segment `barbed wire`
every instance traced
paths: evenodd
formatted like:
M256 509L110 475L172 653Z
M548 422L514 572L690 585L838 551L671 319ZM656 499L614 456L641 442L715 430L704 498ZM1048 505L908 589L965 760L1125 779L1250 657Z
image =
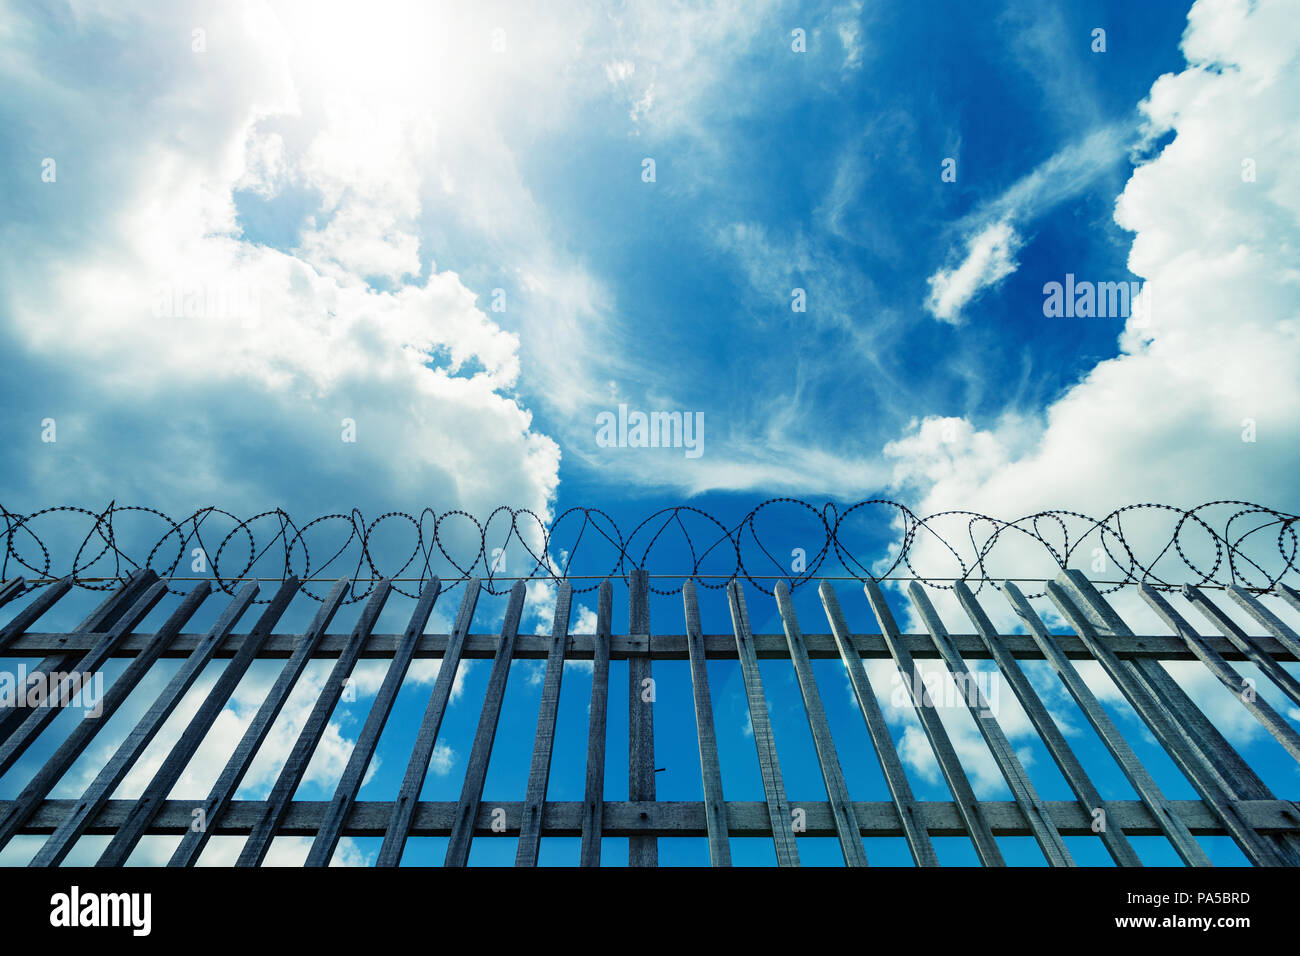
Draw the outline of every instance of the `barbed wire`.
M1219 500L1186 509L1159 503L1130 504L1096 518L1069 509L1041 511L1010 521L972 511L946 511L921 517L901 502L871 498L844 508L785 497L767 499L730 525L698 507L682 505L661 509L638 523L626 538L610 514L597 508L571 507L547 521L532 510L498 506L483 522L464 510L389 511L367 522L360 511L322 515L300 525L282 508L244 518L211 506L178 520L153 507L110 504L100 513L77 506L50 507L26 514L0 507L6 530L0 578L33 576L42 584L69 575L76 587L106 591L139 568L151 568L164 578L193 581L192 571L229 594L243 581L300 578L305 593L320 601L311 584L351 578L350 602L365 599L380 578L392 579L397 592L413 597L434 574L456 583L478 576L491 594L505 594L514 580L570 581L576 594L596 589L601 578L625 578L633 568L651 571L656 582L670 575L716 590L737 579L771 595L760 582L783 578L792 590L820 576L895 581L901 573L932 588L950 590L955 579L996 587L1000 579L1045 580L1084 554L1090 568L1110 582L1105 593L1142 582L1167 591L1186 585L1269 589L1289 575L1298 576L1297 516L1245 501ZM1162 519L1165 531L1153 535L1143 528L1136 543L1124 529L1141 512ZM56 559L46 541L60 518L83 522L80 528L58 531L60 556ZM672 536L679 536L671 567L655 566L656 550L669 551ZM594 573L574 569L576 559L603 550ZM517 562L522 548L526 573L506 575L505 561ZM1017 566L1002 572L995 566L998 549ZM917 564L949 561L946 576ZM139 526L143 522L162 525L159 537ZM406 536L405 543L380 540L394 531ZM650 588L662 596L680 593L680 583L673 589ZM315 559L309 542L329 556ZM402 589L400 582L417 582L414 592ZM1043 577L1026 577L1032 563ZM80 538L70 561L63 554ZM337 546L321 547L332 532Z

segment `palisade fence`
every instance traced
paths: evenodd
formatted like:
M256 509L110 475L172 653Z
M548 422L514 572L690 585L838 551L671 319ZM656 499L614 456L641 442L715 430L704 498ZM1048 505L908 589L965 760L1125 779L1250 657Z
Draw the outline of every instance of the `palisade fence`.
M1163 635L1135 634L1088 575L1066 566L1073 549L1052 549L1062 570L1040 586L1073 633L1054 634L1014 581L990 579L986 539L963 578L914 578L899 588L925 632L902 634L878 572L906 565L914 534L875 575L847 559L829 522L827 547L854 581L837 587L829 574L817 585L828 633L804 633L790 595L809 575L778 577L770 591L742 563L738 526L723 535L735 548L738 572L710 582L697 572L673 578L624 564L632 553L620 535L618 573L590 584L597 601L595 633L570 632L575 581L549 567L550 535L540 550L542 572L523 576L499 591L468 562L453 579L422 572L411 594L415 606L403 634L371 633L402 575L380 576L363 535L357 574L338 576L316 596L288 564L293 540L284 534L285 572L262 594L264 579L212 572L181 593L177 562L159 562L157 548L128 574L94 574L94 561L127 558L108 512L96 516L70 573L54 578L51 551L35 534L31 517L9 513L8 558L35 573L2 581L0 602L18 609L0 630L0 656L40 659L48 701L12 700L0 713L0 775L13 768L57 715L79 681L113 657L130 660L102 697L100 719L79 721L12 800L0 802L0 848L20 834L46 837L30 865L59 865L84 833L111 835L97 865L121 866L146 834L181 836L169 865L192 866L213 835L246 835L238 866L260 865L277 836L309 836L308 866L328 865L342 837L382 837L377 864L397 866L411 837L447 837L446 865L466 865L474 838L517 837L517 866L536 866L542 837L581 837L580 864L600 865L603 837L627 838L631 866L657 865L659 837L706 836L712 865L729 865L733 837L772 839L778 865L799 865L799 836L836 837L846 865L867 865L873 837L903 837L917 866L938 866L934 837L967 836L983 866L1005 865L998 837L1031 836L1051 866L1075 865L1064 837L1097 836L1118 866L1141 866L1131 838L1162 835L1187 866L1211 865L1197 836L1229 836L1254 866L1300 865L1300 810L1287 794L1275 795L1160 662L1197 660L1299 761L1300 734L1236 668L1244 661L1299 707L1300 682L1284 665L1300 661L1300 637L1274 610L1300 608L1300 592L1281 578L1295 573L1294 517L1243 503L1220 502L1236 509L1221 533L1192 512L1168 509L1223 544L1212 569L1179 586L1137 561L1113 515L1093 527L1130 559L1110 585L1134 588L1169 628ZM689 660L703 801L656 800L654 705L643 691L658 661ZM484 802L484 786L512 660L546 661L526 791L512 801ZM751 802L725 799L706 665L710 659L739 662L765 799ZM788 661L799 689L828 800L791 802L774 739L759 664L761 659ZM362 658L388 660L387 671L330 801L293 800L356 663ZM442 660L395 801L358 801L356 796L411 662L419 657ZM418 800L462 660L492 659L474 741L457 801ZM170 793L253 662L270 659L284 664L205 800L168 799ZM863 661L892 659L902 681L952 800L917 801ZM593 662L583 801L546 800L565 661ZM1140 799L1105 800L1019 663L1046 660ZM235 794L304 669L313 658L335 662L266 800L236 800ZM917 660L942 660L1010 791L1010 801L978 799ZM992 660L1076 797L1069 802L1041 799L969 663ZM78 799L49 799L49 793L161 658L181 659L178 669ZM1169 800L1078 671L1080 660L1099 664L1200 798ZM138 800L111 797L210 661L227 662ZM833 739L811 661L841 661L865 726L855 739ZM869 749L881 766L890 801L851 801L837 754L847 748ZM603 799L609 707L627 706L628 800ZM75 587L106 589L106 599L69 632L39 633L35 624ZM526 580L553 581L557 600L550 635L519 634ZM730 611L731 633L704 634L700 622L700 587L717 590ZM783 634L752 634L745 584L776 606ZM935 587L952 592L969 621L969 633L949 633L930 598ZM278 633L276 624L300 594L320 601L305 632ZM483 595L507 603L499 634L469 633ZM651 630L650 593L681 594L682 618ZM463 584L451 633L424 633L437 602ZM1277 544L1281 565L1270 570L1241 543L1262 528ZM1200 634L1164 596L1177 588L1219 634ZM188 633L185 625L217 591L226 603L208 632ZM329 632L337 611L351 600L363 604L350 634ZM612 634L616 583L626 587L628 634ZM163 600L176 604L154 634L134 628ZM1010 606L1027 633L1000 634L990 618ZM610 661L628 661L627 698L609 687ZM202 520L191 516L189 529L173 521L183 557ZM1227 527L1245 513L1264 523L1234 537ZM1226 598L1258 625L1248 632L1225 609ZM46 559L33 565L20 539L26 533ZM246 633L234 629L256 604L261 610ZM1176 530L1171 548L1190 564Z

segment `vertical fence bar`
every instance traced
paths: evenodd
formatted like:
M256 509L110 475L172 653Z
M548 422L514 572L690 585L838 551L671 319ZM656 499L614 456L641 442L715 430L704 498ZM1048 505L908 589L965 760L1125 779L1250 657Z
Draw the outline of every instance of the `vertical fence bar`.
M20 636L38 619L72 588L72 576L66 576L43 590L20 610L0 631L0 652L4 651L16 638Z
M321 689L287 759L262 807L262 815L247 839L236 862L237 867L259 866L263 862L288 808L288 804L306 772L311 757L317 747L343 691L344 682L349 678L391 591L391 580L384 578L374 584L374 592L363 609L349 639Z
M1260 648L1257 639L1247 634L1204 594L1199 588L1184 585L1183 592L1186 599L1213 623L1224 636L1252 663L1267 677L1272 680L1287 697L1300 707L1300 682L1282 667L1275 659ZM1279 630L1273 634L1286 646L1285 631ZM1263 607L1257 607L1266 615L1271 616ZM1249 604L1245 604L1247 611L1251 609ZM1265 619L1261 615L1257 620Z
M939 866L938 858L927 830L917 817L914 797L882 711L870 683L862 660L830 582L823 579L819 587L819 594L837 645L898 815L901 828L916 866Z
M1236 603L1266 629L1293 656L1300 660L1300 636L1253 595L1237 585L1229 585L1226 590Z
M738 581L728 583L728 596L736 643L748 704L751 726L767 803L778 866L799 866L799 859L791 809L786 795L768 712L744 596Z
M881 629L882 634L929 742L978 857L984 866L1005 866L1004 859L935 706L921 678L919 669L904 643L892 613L877 583L869 579L863 587Z
M868 862L862 840L861 830L854 812L804 641L791 600L788 587L784 581L777 581L774 591L789 651L806 711L822 777L828 796L833 820L846 866L867 866Z
M81 796L74 811L64 820L34 857L32 865L52 866L61 862L87 828L138 757L145 749L190 684L243 612L245 595L250 603L256 592L246 588L218 619L206 637L177 672ZM164 787L154 785L160 775L169 769L191 741L196 748L198 743L184 734L172 748L154 779L134 805L110 842L109 849L126 846L122 858L126 858L170 789L170 782ZM255 656L259 641L253 641L244 652L246 666Z
M1175 711L1167 706L1140 679L1140 671L1126 666L1100 639L1093 622L1062 585L1068 577L1063 573L1057 581L1046 583L1047 593L1121 692L1221 821L1250 860L1258 865L1278 865L1279 859L1276 850L1262 840L1240 815L1235 807L1230 786L1193 739ZM1091 617L1099 621L1103 618L1100 609L1093 606Z
M74 628L72 632L100 632L109 630L152 584L159 580L158 575L150 569L139 569L131 574L121 587L93 610L90 615Z
M156 815L165 799L243 675L256 657L262 645L298 590L299 582L291 576L281 586L216 682L142 794L134 803L104 853L118 854L125 860ZM65 827L75 825L75 830L47 847L55 864L62 859L136 759L148 744L235 623L233 614L222 616L173 678L119 749L123 756L121 766L108 773L117 779L110 783L108 775L94 793L93 802L84 794L74 818L65 821Z
M525 594L524 581L516 581L512 589L478 724L448 845L444 866L464 867L467 863L480 803L512 660Z
M210 590L210 584L203 582L190 593L199 595L171 616L149 644L112 684L102 700L102 711L96 720L82 720L34 775L0 821L0 847L4 847L36 810L73 763L137 686ZM256 584L245 589L247 600L241 600L244 595L237 596L221 620L231 619L231 627L256 593Z
M539 711L516 857L516 866L536 866L540 847L540 837L553 748L572 599L572 585L564 581L559 587Z
M976 677L957 651L935 609L919 582L911 581L907 590L915 608L924 622L933 643L953 677L964 690L960 695L998 766L1037 843L1051 867L1073 866L1074 862L1029 777L979 687Z
M629 650L629 801L652 801L656 798L653 707L654 695L650 650L650 626L648 573L642 569L633 569L629 576L629 637L637 644L638 650ZM636 835L629 838L629 867L652 867L658 864L658 845L655 836ZM643 641L645 650L639 650Z
M144 618L167 592L167 585L161 581L154 581L123 616L119 617L90 650L78 660L70 672L59 674L50 683L47 700L58 702L70 699L73 695L70 691L73 683L77 683L78 693L84 678L97 672L113 650L138 622ZM62 707L48 705L29 708L25 720L0 745L0 774L7 772L41 733L62 711ZM178 632L181 623L192 615L208 592L206 588L193 591L171 620ZM177 624L177 618L182 611L184 615Z
M440 666L394 806L375 866L394 867L399 865L441 725L453 689L463 650L481 590L481 580L476 577L469 581Z
M26 580L20 576L0 582L0 606L7 604L24 593L26 589Z
M405 631L395 652L332 798L325 817L315 836L304 865L308 867L328 866L339 841L343 825L358 793L382 732L441 589L440 579L435 575L422 592Z
M704 807L711 865L717 867L731 865L731 858L726 810L708 680L706 657L701 630L697 593L694 581L687 579L682 586L688 651L701 766Z
M236 604L232 603L161 693L82 796L73 814L67 817L38 854L41 865L56 865L64 858L165 721L237 620ZM124 861L138 842L239 679L250 664L297 589L297 580L292 578L283 585L199 709L113 837L105 853L119 854ZM246 588L236 597L236 603L256 596Z
M1275 799L1274 794L1157 660L1141 657L1128 663L1162 710L1172 715L1174 724L1226 785L1225 791L1230 800ZM1096 609L1105 623L1116 635L1133 637L1133 633L1082 572L1070 568L1057 578L1085 603ZM1283 833L1264 836L1250 830L1282 865L1300 865L1300 838L1295 834Z
M1222 785L1225 793L1234 800L1248 797L1265 798L1267 790L1260 779L1228 743L1218 730L1192 702L1158 661L1146 657L1119 663L1119 669L1134 679L1143 688L1159 714L1168 716L1169 722ZM1058 575L1056 583L1079 610L1095 635L1132 636L1133 632L1082 573L1074 570L1067 570Z
M603 822L603 797L605 777L605 761L610 643L612 624L612 586L610 580L603 580L598 593L597 628L594 638L593 671L589 708L588 742L580 853L580 865L586 867L599 866L602 844Z
M1003 581L1002 589L1012 607L1025 623L1034 641L1105 745L1181 859L1190 867L1209 867L1211 862L1184 822L1174 811L1168 800L1113 721L1061 649L1040 618L1013 582ZM1108 816L1102 825L1109 829Z
M219 644L229 633L258 593L257 583L250 582L239 592L165 687L82 796L78 810L88 823L99 810L152 740L183 695L210 659ZM130 851L130 847L119 857L118 852L125 844L119 840L113 854L105 853L98 865L122 865ZM196 590L209 591L210 585L205 581ZM179 631L180 621L174 630Z
M175 630L160 629L148 646L138 655L109 688L102 700L102 712L98 719L81 721L36 773L0 821L0 847L4 846L27 820L135 688L179 632L179 623ZM234 598L213 627L224 637L246 610L258 592L257 583L249 583ZM202 582L195 590L206 594L210 589L208 582Z
M0 631L0 654L4 651L11 643L27 631L30 626L53 606L73 585L73 578L69 574L39 594L16 614ZM6 740L23 722L27 715L27 710L18 706L15 700L15 706L0 716L0 741ZM55 671L70 668L73 663L62 655L50 655L32 671L28 672L28 679L36 675L47 676ZM121 600L133 582L129 581L102 603L97 611L108 609ZM89 617L82 625L90 622ZM145 572L135 572L139 575Z
M132 605L159 577L151 570L141 569L136 571L115 591L109 595L84 619L73 629L72 633L88 632L95 633L108 631ZM58 592L55 588L55 597L38 596L26 613L20 612L1 633L0 647L6 646L25 631L29 625L57 600ZM18 731L33 712L28 708L15 706L0 717L0 741L5 741ZM75 669L77 659L61 654L49 656L27 675L29 679L38 675L46 678L58 671Z
M1295 610L1300 611L1300 591L1279 582L1274 586L1273 593L1290 605ZM1294 656L1300 657L1294 650L1292 652Z
M209 793L200 810L203 826L187 831L169 862L169 866L191 866L205 847L217 821L227 808L293 688L340 606L349 584L348 580L340 578L324 597L320 608L284 666Z
M1110 816L1104 801L1030 682L964 581L954 582L955 593L985 646L1017 696L1030 720L1087 814L1094 819L1097 810L1103 810L1103 821ZM1103 823L1099 835L1115 863L1122 867L1141 867L1140 858L1121 828Z
M1256 694L1252 683L1243 678L1227 661L1212 648L1168 602L1165 598L1148 585L1143 584L1138 588L1143 597L1158 615L1181 637L1185 644L1230 693L1242 703L1292 756L1300 760L1300 735L1264 700Z
M50 681L59 679L58 675L68 673L75 669L79 658L76 654L54 653L42 660L38 666L26 671L26 680L29 685L36 686L37 680ZM31 715L32 709L25 706L8 706L0 709L9 711L0 720L0 743L11 737Z

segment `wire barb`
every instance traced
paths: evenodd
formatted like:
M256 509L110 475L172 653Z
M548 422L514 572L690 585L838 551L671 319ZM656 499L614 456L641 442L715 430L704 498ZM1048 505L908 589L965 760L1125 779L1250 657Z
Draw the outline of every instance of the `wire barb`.
M1298 571L1297 516L1249 502L1222 499L1187 509L1156 503L1129 504L1099 518L1061 508L1006 520L971 511L948 511L921 517L899 501L866 499L844 509L781 496L763 501L730 527L707 511L686 504L662 509L641 520L627 537L600 508L572 507L548 519L531 510L498 506L483 522L464 510L383 513L368 523L360 511L322 515L300 526L281 508L244 518L211 506L177 520L151 507L110 505L98 512L75 506L50 507L26 514L0 507L5 537L0 580L21 575L38 587L68 575L77 587L106 591L143 566L172 581L207 580L230 595L243 581L301 579L306 595L321 600L309 585L350 578L349 603L367 599L380 579L393 580L394 590L413 598L435 573L450 588L478 576L491 594L505 594L513 581L594 582L573 592L592 591L606 578L626 578L633 569L648 570L654 580L677 579L676 588L649 588L659 595L676 595L687 577L713 590L739 579L770 596L762 581L783 580L791 590L813 579L914 580L934 589L951 590L955 581L996 588L1001 580L1041 581L1083 559L1108 592L1137 583L1172 591L1184 584L1266 590ZM1138 512L1153 513L1167 525L1155 536L1124 530ZM1042 563L1042 574L1023 578L1031 562ZM69 516L78 522L71 532L57 522ZM514 574L507 574L503 558L508 550ZM412 592L396 584L417 583ZM664 556L656 572L652 559Z

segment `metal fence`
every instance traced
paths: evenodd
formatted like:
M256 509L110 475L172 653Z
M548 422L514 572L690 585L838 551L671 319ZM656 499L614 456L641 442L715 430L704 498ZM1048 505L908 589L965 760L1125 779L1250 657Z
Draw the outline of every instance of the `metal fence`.
M779 865L799 864L798 836L836 836L846 865L867 865L872 837L902 836L918 866L938 865L934 837L967 836L983 866L1005 865L998 837L1031 835L1051 866L1074 865L1065 836L1096 835L1118 866L1141 866L1131 838L1162 835L1188 866L1210 865L1197 835L1229 835L1251 863L1262 866L1300 864L1300 810L1271 791L1162 665L1164 660L1199 660L1294 758L1300 759L1300 735L1233 665L1246 660L1300 707L1300 682L1281 665L1300 659L1300 637L1267 606L1277 600L1300 610L1300 592L1281 584L1256 593L1233 585L1223 590L1265 633L1248 634L1201 590L1189 585L1182 592L1221 633L1200 635L1157 590L1140 584L1141 595L1169 627L1167 635L1136 635L1082 572L1064 571L1044 588L1074 633L1054 635L1013 582L985 592L984 602L1008 600L1029 633L1000 635L979 600L961 580L954 589L973 631L949 634L921 584L909 584L906 595L927 633L903 635L877 582L853 585L850 612L872 610L879 633L853 633L833 584L822 581L819 592L830 633L803 633L784 582L773 590L784 634L752 634L742 585L726 584L732 634L702 634L696 584L683 582L684 633L651 635L648 575L639 569L627 575L629 634L611 634L613 585L600 583L595 634L570 634L573 586L560 582L550 636L518 634L526 586L514 583L499 635L469 633L482 585L477 578L466 583L451 634L424 633L441 589L436 577L423 586L403 634L371 633L393 587L388 579L376 581L350 634L328 633L350 581L336 581L303 634L275 633L275 626L302 586L293 576L257 605L258 583L243 583L207 633L186 633L183 628L214 589L204 581L187 593L154 634L132 631L169 592L166 581L146 569L136 572L70 633L39 633L31 627L74 586L71 577L31 590L18 578L0 584L0 603L27 600L0 633L0 656L37 658L51 694L115 656L131 660L102 698L102 718L80 721L32 776L16 799L0 803L0 848L19 834L47 836L30 865L57 865L86 832L112 835L97 865L121 866L145 834L181 835L169 865L192 866L212 835L246 835L238 866L260 865L276 836L310 836L307 866L328 865L342 836L382 837L378 866L397 865L410 837L447 836L446 865L465 865L475 837L517 836L517 866L536 865L541 837L581 837L580 864L600 865L602 837L627 837L631 866L657 865L659 837L706 836L712 865L729 865L732 837L771 838ZM967 693L964 701L1012 794L1010 801L979 801L925 681L902 681L953 800L917 801L863 661L891 658L901 674L917 676L921 658L939 659ZM643 691L656 661L689 660L704 800L682 802L656 800L654 710ZM545 659L545 674L526 790L513 802L484 804L484 784L513 659ZM789 660L802 697L828 800L790 803L771 727L758 661ZM765 801L729 801L724 797L706 663L717 658L740 662ZM293 800L354 665L364 656L391 662L330 801ZM487 689L458 801L419 801L461 660L492 659ZM357 801L358 791L410 664L417 657L442 661L395 801ZM167 797L251 664L267 658L285 663L204 801ZM810 661L842 660L865 726L865 736L838 746L872 749L889 788L890 801L851 801ZM1020 665L1026 659L1047 661L1131 784L1138 800L1105 801ZM593 661L584 801L546 801L565 660ZM1072 801L1043 801L975 680L969 661L992 659L1075 795ZM181 658L181 666L78 799L48 799L52 789L159 658ZM266 800L235 800L236 791L305 667L315 657L335 662ZM1098 663L1197 792L1200 800L1169 800L1079 673L1078 660ZM228 661L138 800L110 797L208 663ZM629 800L609 801L604 795L610 660L627 660ZM7 706L0 718L0 774L13 767L58 713L57 706ZM255 605L261 611L248 633L233 632L242 615Z

